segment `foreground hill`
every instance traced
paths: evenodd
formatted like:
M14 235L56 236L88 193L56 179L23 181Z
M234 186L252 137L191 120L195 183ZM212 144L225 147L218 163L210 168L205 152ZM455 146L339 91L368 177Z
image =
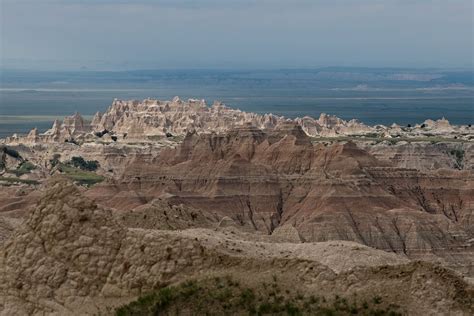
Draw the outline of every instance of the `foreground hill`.
M257 291L264 301L273 302L270 291L262 290L267 284L279 292L292 289L282 295L289 298L295 295L308 302L317 298L334 305L342 297L348 302L356 300L361 304L359 308L377 308L417 314L442 313L468 314L472 312L473 287L448 270L426 263L410 262L399 256L352 243L344 242L312 243L301 245L271 241L248 241L249 236L225 230L196 229L177 231L172 230L127 228L114 215L83 196L75 186L62 180L54 180L34 210L25 221L2 246L0 254L0 310L2 314L25 315L51 313L60 315L77 314L110 313L112 307L121 305L145 293L152 293L167 285L178 284L186 280L196 280L196 284L212 291L213 287L204 285L222 278L233 280L231 284L221 285L228 288L224 298L237 310L247 310L245 303L230 303L232 298L242 295L241 290ZM194 300L197 293L190 291L187 297ZM169 300L179 300L180 297L170 296ZM352 262L341 266L341 262Z

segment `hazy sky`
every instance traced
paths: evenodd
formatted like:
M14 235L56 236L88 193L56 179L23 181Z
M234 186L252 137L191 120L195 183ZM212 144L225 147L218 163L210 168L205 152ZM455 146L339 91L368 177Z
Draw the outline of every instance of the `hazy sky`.
M312 67L333 65L356 66L473 67L473 32L474 0L217 0L129 0L1 0L1 58L3 67L74 68L84 66L91 68L159 68Z

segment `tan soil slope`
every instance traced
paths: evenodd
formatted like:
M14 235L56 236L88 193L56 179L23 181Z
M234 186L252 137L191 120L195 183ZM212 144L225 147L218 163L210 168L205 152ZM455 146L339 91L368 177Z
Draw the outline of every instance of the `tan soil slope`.
M449 313L467 315L472 311L473 288L449 270L427 264L415 263L404 264L405 259L373 249L348 243L337 243L297 245L293 244L255 243L231 237L232 233L216 232L201 229L178 231L142 229L128 229L118 222L110 212L97 207L95 203L83 197L76 187L62 180L54 180L34 211L22 225L0 249L0 314L7 315L55 314L59 315L105 313L106 307L124 304L139 295L168 284L192 278L200 278L225 273L241 279L263 279L275 274L280 275L282 280L298 280L296 287L314 294L349 296L357 292L360 297L380 296L387 302L402 306L405 311L415 314L438 313ZM352 263L346 266L338 263L352 258ZM354 255L360 252L365 255L360 256Z

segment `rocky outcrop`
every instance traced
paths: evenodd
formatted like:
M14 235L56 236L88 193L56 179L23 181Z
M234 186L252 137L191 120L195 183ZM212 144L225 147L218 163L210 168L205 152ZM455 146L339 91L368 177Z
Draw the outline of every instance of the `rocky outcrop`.
M110 213L100 210L91 202L80 198L76 188L63 182L56 182L41 200L37 207L25 223L4 245L0 262L1 294L0 310L4 313L18 313L16 304L21 304L20 313L30 314L44 312L66 312L62 305L73 304L70 299L98 294L106 280L121 244L115 241L125 238L125 232L119 225L114 223ZM37 302L38 306L30 302Z
M418 127L427 129L432 130L449 132L453 130L453 128L450 124L448 120L443 117L443 118L440 119L435 121L430 119L424 121L422 124L418 125Z
M54 121L52 128L43 133L39 133L35 127L28 135L24 136L13 135L12 137L7 137L5 142L11 144L31 144L42 143L75 142L79 140L83 140L92 130L90 125L77 111L74 115L65 117L62 123L57 120Z
M53 313L59 315L93 313L109 298L129 298L146 289L150 290L160 282L165 282L179 271L193 263L197 266L204 261L202 251L193 240L182 240L177 236L170 236L138 231L129 231L116 220L109 211L98 208L95 203L82 197L77 188L63 180L53 180L51 186L23 225L0 248L0 314L36 314Z
M173 135L184 135L187 131L208 132L212 131L219 132L249 122L261 128L273 128L283 118L272 115L259 115L231 109L218 102L214 103L211 107L207 106L204 100L193 100L183 101L176 97L171 101L163 101L147 99L142 102L115 100L104 114L97 113L94 119L92 125L95 130L109 130L121 135L125 134L130 138L142 138L148 136L165 135L169 133Z
M2 174L8 170L16 169L24 160L24 159L18 151L11 147L5 146L0 146L0 174Z
M186 229L198 227L207 228L215 228L220 218L219 215L192 208L184 205L173 205L161 199L156 199L149 203L133 209L134 210L119 211L115 214L118 220L125 226L131 228L157 229L164 230L171 230Z
M297 243L304 242L304 240L301 236L296 228L290 224L285 224L287 225L282 225L277 227L272 233L272 236L284 241L289 242L293 242Z
M374 131L374 129L354 119L349 121L343 120L335 116L322 113L318 119L306 116L302 118L296 118L294 121L300 125L307 135L314 136L330 137L334 137L344 135L357 135L369 133Z

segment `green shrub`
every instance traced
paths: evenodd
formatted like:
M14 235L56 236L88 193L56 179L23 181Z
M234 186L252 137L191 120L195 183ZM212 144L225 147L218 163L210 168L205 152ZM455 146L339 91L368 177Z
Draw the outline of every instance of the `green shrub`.
M382 299L377 296L371 299L371 303L358 304L355 298L349 302L346 298L337 297L333 300L320 299L313 296L306 296L297 292L293 291L281 296L269 296L271 288L264 289L263 284L257 285L253 288L240 288L237 282L227 282L221 279L216 278L212 280L190 281L179 285L162 288L157 291L141 297L135 301L116 309L116 315L122 316L131 315L175 315L179 314L188 315L349 315L353 314L376 315L400 315L397 306L390 305L386 307L382 303Z
M380 304L382 302L382 298L379 296L375 296L373 299L373 303L376 304Z
M449 154L455 158L456 164L458 168L462 168L463 164L464 157L465 153L464 150L460 149L454 149L450 151Z
M242 305L246 305L254 302L255 300L255 295L253 290L249 288L247 288L242 291L240 295L240 301Z
M388 141L389 145L396 145L398 141L397 139L389 139Z
M75 167L83 170L90 171L95 171L97 170L99 166L99 162L95 160L93 161L87 161L80 157L79 157L76 156L71 158L70 164Z
M31 173L32 170L36 169L36 166L32 164L32 163L28 161L23 161L25 162L21 163L17 169L10 172L14 173L17 177L19 177L25 174Z
M57 166L60 162L60 160L59 160L61 156L60 154L54 154L52 159L49 161L52 167L53 167Z

